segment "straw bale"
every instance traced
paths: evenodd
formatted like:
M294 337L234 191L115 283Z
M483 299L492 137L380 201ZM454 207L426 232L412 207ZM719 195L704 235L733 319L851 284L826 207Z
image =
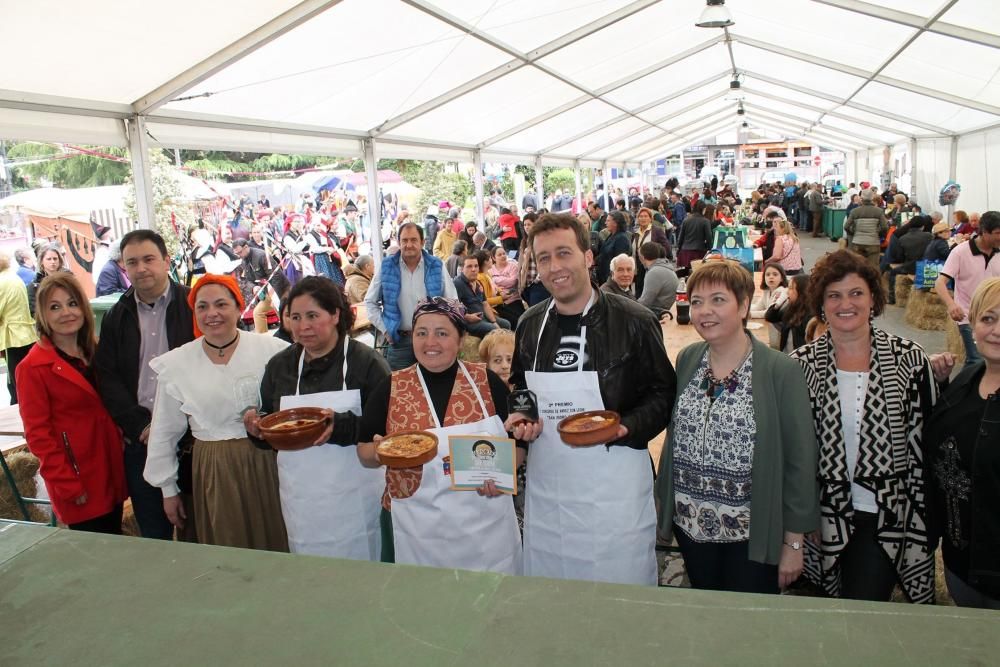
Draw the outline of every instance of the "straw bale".
M913 290L906 305L905 320L909 325L922 330L935 331L944 331L950 318L946 308L938 295L934 291Z
M897 276L895 289L896 305L904 308L910 298L914 282L914 276L905 274Z
M39 461L34 455L24 451L10 453L6 457L7 463L10 468L22 497L38 497L38 491L35 476L39 468ZM0 518L5 518L17 520L24 520L24 516L7 481L6 477L0 474ZM50 518L45 508L33 504L28 506L30 520L46 524Z

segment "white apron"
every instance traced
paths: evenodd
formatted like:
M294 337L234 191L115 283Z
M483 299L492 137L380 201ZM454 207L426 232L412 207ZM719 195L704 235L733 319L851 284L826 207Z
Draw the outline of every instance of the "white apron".
M658 583L655 549L655 517L652 468L648 452L621 446L572 447L562 442L556 426L563 417L580 412L605 409L596 372L582 370L584 355L581 349L577 371L543 373L532 370L525 373L528 388L536 394L543 427L542 435L530 445L528 454L524 532L524 571L526 575L580 580L651 585ZM586 341L586 327L582 327L581 340ZM547 311L540 331L544 331L548 315Z
M379 561L381 545L379 526L380 501L384 488L384 473L379 469L364 468L359 462L355 447L329 443L296 451L279 451L277 457L281 504L291 552L351 559ZM351 412L360 416L362 408L360 390L346 390L348 338L344 347L343 390L300 395L299 388L305 352L300 356L296 394L282 397L280 403L281 410L297 407L327 408L339 412Z
M431 430L438 438L438 451L434 460L424 465L419 488L410 498L390 500L396 563L496 572L506 574L521 574L521 546L517 521L512 500L506 495L492 498L480 496L474 491L451 491L451 476L444 474L444 457L449 455L448 435L485 435L507 438L501 419L496 415L477 422L441 428L423 377L418 366L417 371L429 411L437 427ZM479 391L463 363L458 366L474 390L484 414L488 412Z

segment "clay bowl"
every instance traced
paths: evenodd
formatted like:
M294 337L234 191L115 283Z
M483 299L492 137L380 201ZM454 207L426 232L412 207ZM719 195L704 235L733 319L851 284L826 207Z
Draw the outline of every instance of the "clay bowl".
M329 417L319 408L303 407L279 411L266 416L260 420L259 425L262 437L276 450L287 451L301 450L310 447L329 425ZM308 422L297 425L296 422Z
M578 413L564 418L557 424L557 430L564 443L575 446L592 446L606 443L615 440L620 422L620 417L617 412L603 410ZM587 428L581 428L584 424Z
M380 463L390 468L412 468L421 466L433 460L437 456L438 439L434 434L427 431L412 430L397 432L384 438L376 447L376 454ZM383 450L391 446L393 440L400 439L416 435L426 439L427 445L417 454L404 456L389 453Z

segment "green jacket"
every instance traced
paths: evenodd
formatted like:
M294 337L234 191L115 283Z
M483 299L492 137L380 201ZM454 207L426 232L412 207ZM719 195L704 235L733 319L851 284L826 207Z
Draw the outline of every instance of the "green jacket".
M819 487L817 477L817 446L808 388L800 366L796 361L753 338L752 363L752 397L757 429L753 458L749 556L750 560L770 564L779 562L785 531L807 533L819 528ZM654 492L660 508L659 530L664 537L672 536L674 504L672 465L674 444L672 427L662 457ZM681 394L694 375L707 348L707 342L691 344L679 353L677 362L678 398L675 404L672 424L676 425L676 407Z

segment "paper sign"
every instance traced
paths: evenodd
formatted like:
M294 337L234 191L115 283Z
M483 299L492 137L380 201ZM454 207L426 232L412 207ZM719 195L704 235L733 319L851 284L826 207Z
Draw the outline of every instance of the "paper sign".
M516 445L513 439L488 436L468 435L470 436L457 435L448 437L451 466L452 490L477 490L488 480L492 480L500 492L510 494L517 494L516 461Z

